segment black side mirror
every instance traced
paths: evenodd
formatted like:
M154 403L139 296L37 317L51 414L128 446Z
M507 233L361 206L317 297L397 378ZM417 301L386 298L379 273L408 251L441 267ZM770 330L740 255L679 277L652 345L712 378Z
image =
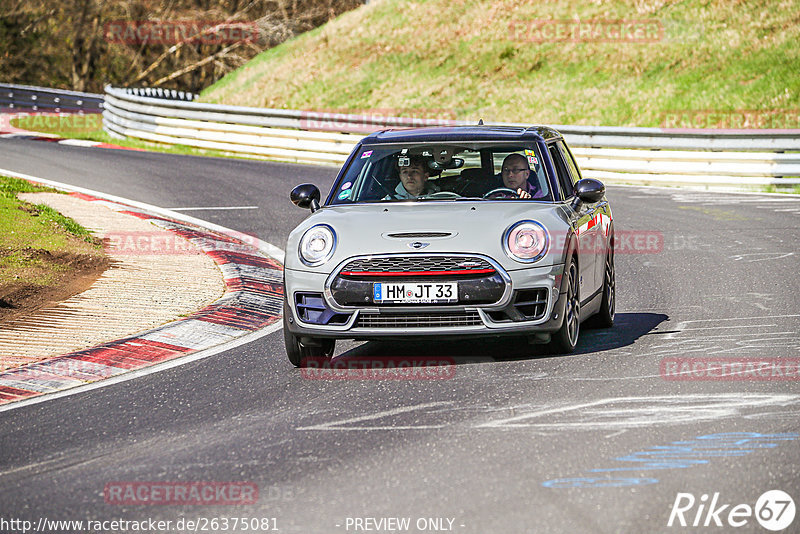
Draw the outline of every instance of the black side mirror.
M305 209L310 209L312 213L316 211L320 208L320 191L314 184L302 184L295 187L290 194L290 198L293 203L299 207Z
M585 178L580 180L575 184L574 188L577 198L584 203L591 204L601 201L605 194L605 187L603 183L597 180L589 178Z

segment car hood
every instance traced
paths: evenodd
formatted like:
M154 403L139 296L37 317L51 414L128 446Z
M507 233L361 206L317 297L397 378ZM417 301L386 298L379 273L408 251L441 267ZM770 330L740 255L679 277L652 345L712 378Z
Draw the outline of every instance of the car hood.
M563 248L564 238L571 229L562 206L548 203L517 201L452 201L448 202L426 201L413 201L324 207L307 218L290 234L287 245L285 267L289 269L329 273L341 262L353 256L390 253L424 254L429 253L471 253L487 255L496 260L507 270L516 270L532 266L511 260L503 251L502 236L508 227L521 220L536 220L547 228L551 236L551 252L534 265L540 267L563 262L563 256L558 249ZM298 260L299 241L305 231L316 224L328 224L337 233L337 246L330 261L316 268L307 267ZM387 234L428 232L447 233L448 237L391 237ZM429 243L423 248L412 248L410 243Z

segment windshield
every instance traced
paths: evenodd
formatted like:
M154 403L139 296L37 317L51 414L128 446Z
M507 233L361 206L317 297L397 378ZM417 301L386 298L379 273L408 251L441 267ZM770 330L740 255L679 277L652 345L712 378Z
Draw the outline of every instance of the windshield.
M381 145L363 146L343 176L336 184L330 203L334 205L371 202L393 202L415 200L448 200L471 199L549 201L553 199L537 144L515 146L492 144L427 144L412 145Z

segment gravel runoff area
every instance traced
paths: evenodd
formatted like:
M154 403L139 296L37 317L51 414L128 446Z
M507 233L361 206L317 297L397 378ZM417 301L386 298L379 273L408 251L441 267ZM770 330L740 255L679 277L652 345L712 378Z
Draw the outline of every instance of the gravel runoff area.
M112 264L89 289L54 306L40 310L29 316L12 320L0 329L0 369L9 369L85 348L150 329L189 314L218 299L225 290L222 273L213 260L184 238L136 217L120 212L126 208L111 203L91 202L74 196L54 193L28 193L19 195L20 199L37 204L45 204L76 221L98 237L106 240L105 250Z

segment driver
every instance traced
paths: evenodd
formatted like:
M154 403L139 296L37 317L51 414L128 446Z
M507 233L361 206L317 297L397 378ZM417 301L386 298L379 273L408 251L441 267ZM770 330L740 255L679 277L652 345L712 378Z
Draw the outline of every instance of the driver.
M407 157L401 156L398 160L398 167L400 179L400 183L396 186L394 197L402 199L412 199L420 196L432 194L440 191L439 187L432 183L428 182L430 175L426 159L421 156L413 155ZM387 195L386 199L391 198Z
M529 163L526 157L520 154L510 154L504 159L501 170L500 176L502 180L503 186L516 191L520 198L541 198L545 196L544 192L532 184L528 181L531 171Z

